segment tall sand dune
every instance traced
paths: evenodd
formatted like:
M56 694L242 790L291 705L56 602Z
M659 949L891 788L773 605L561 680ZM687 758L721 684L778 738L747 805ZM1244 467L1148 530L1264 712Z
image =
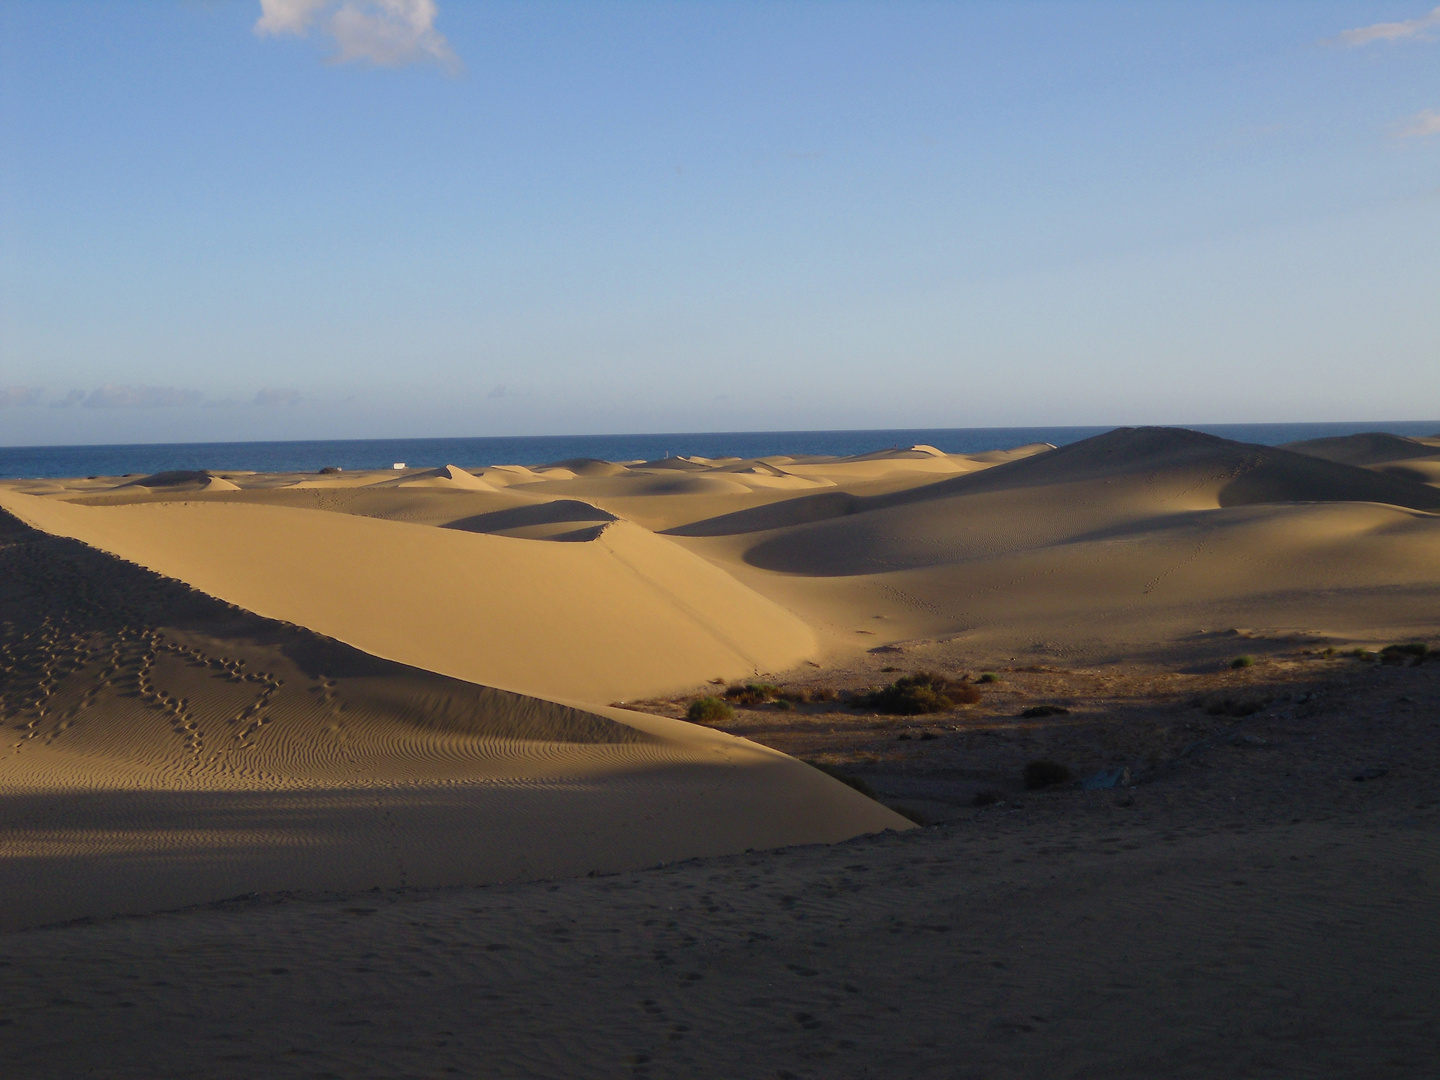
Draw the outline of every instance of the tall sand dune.
M297 623L377 655L486 685L551 697L602 702L682 689L714 677L739 677L796 665L816 649L816 639L806 623L688 551L629 522L614 522L590 543L555 544L341 514L241 502L174 502L90 507L0 492L0 505L39 529L76 538L265 616Z
M39 533L0 513L0 812L0 929L174 907L260 891L318 891L485 883L633 868L665 860L846 837L909 823L808 766L723 733L617 709L570 706L485 687L375 657L302 628L265 619L71 539Z

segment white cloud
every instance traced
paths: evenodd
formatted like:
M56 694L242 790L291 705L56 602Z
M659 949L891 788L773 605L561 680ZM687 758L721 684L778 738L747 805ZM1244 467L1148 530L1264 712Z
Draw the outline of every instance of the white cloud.
M1397 22L1380 23L1365 27L1347 30L1340 34L1340 41L1350 46L1361 46L1377 41L1395 41L1410 38L1425 38L1429 36L1427 31L1440 27L1440 6L1420 18Z
M1423 111L1399 125L1392 133L1393 138L1414 138L1440 134L1440 110L1431 110Z
M84 406L92 408L137 408L191 406L203 403L204 395L195 390L163 387L137 386L107 384L92 391L83 401Z
M315 27L334 41L337 49L332 61L339 63L358 61L381 66L399 66L420 62L433 62L454 73L460 63L444 36L433 27L438 11L434 0L261 0L261 15L253 27L260 36L287 34L305 36Z
M316 15L329 4L329 0L261 0L262 15L253 28L257 34L270 35L287 33L302 35L307 32Z
M0 407L29 405L39 402L41 392L39 388L23 386L0 387Z

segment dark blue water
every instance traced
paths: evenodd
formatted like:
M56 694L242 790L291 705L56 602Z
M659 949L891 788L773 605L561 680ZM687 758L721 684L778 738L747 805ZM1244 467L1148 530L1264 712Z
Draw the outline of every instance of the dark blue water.
M0 477L15 478L139 475L174 469L251 470L266 472L312 472L329 465L346 469L385 468L402 461L415 468L449 464L471 468L497 464L537 464L579 457L621 461L679 455L756 457L776 454L847 455L925 442L949 453L968 453L1040 442L1064 445L1108 431L1110 427L1026 427L613 435L116 445L0 448ZM1367 431L1426 436L1440 433L1440 421L1194 425L1193 429L1240 441L1266 445Z

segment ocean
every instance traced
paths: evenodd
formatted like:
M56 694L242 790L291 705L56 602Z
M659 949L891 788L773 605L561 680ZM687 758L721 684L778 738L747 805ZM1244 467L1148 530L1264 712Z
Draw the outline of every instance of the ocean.
M843 456L923 442L950 453L968 453L1039 442L1066 445L1113 429L1108 426L1076 427L1038 427L740 432L452 438L0 447L0 478L24 478L138 475L177 469L250 470L265 472L313 472L327 465L347 469L387 468L399 461L413 467L436 467L447 464L470 468L499 464L538 464L580 457L615 461L646 460L682 455L755 457L782 454ZM1192 429L1239 441L1267 445L1368 431L1425 436L1440 434L1438 421L1192 425Z

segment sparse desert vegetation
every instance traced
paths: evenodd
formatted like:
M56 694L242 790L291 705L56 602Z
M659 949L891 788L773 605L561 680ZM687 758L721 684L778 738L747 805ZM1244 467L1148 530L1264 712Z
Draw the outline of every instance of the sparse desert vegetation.
M713 696L704 696L693 701L687 710L686 717L690 721L700 723L714 723L733 719L734 711L730 704L724 700Z
M859 693L851 698L851 703L856 706L894 715L916 715L945 711L961 705L976 704L981 700L981 693L972 683L956 680L934 672L918 672L903 677L884 687Z

